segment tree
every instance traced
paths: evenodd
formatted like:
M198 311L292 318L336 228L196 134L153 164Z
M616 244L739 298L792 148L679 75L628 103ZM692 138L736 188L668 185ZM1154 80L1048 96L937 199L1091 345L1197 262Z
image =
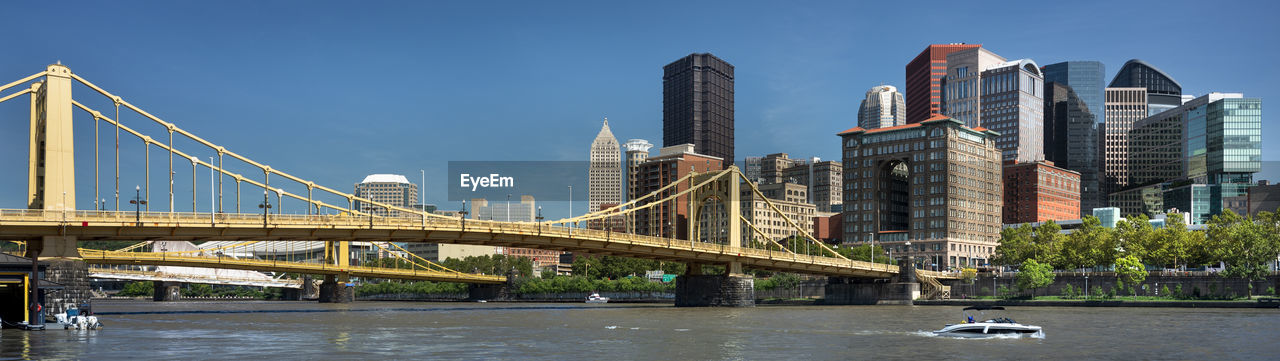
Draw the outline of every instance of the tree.
M469 256L463 259L449 258L440 263L441 265L460 272L469 273L477 273L495 275L504 275L513 270L520 277L531 277L533 273L532 260L526 257L514 257L503 255L485 255L483 256Z
M875 259L876 263L894 264L895 262L889 258L882 246L872 246L868 244L861 244L863 245L841 247L834 250L843 256L852 260L865 261L871 261L871 255L875 254Z
M1090 268L1100 265L1111 265L1115 259L1106 259L1107 253L1103 251L1108 247L1113 236L1113 232L1110 228L1102 227L1099 219L1092 216L1084 216L1081 227L1065 237L1061 251L1062 263L1073 269L1078 268Z
M1001 232L1001 240L996 249L996 254L992 260L993 263L1003 265L1014 265L1021 264L1035 253L1035 246L1033 242L1033 230L1030 225L1024 224L1018 227L1005 228Z
M1130 285L1136 300L1137 286L1145 280L1147 273L1143 264L1137 256L1133 255L1129 255L1116 260L1116 271L1117 275L1123 283Z
M1149 222L1149 218L1144 214L1130 216L1117 222L1115 234L1116 236L1115 248L1111 250L1102 250L1105 252L1113 252L1114 257L1111 259L1116 259L1130 255L1134 255L1141 259L1147 259L1147 248L1152 242L1154 235L1154 229Z
M126 297L152 296L154 291L154 282L148 282L131 282L125 285L121 291L116 295Z
M1034 253L1032 257L1045 264L1048 264L1055 268L1066 268L1069 266L1064 264L1061 254L1062 245L1065 235L1061 234L1061 227L1051 220L1034 229L1033 233Z
M1213 216L1209 224L1209 238L1214 256L1226 266L1221 275L1225 277L1240 277L1249 280L1248 296L1252 297L1252 283L1266 277L1270 271L1268 264L1276 259L1280 249L1280 241L1277 241L1277 216L1270 212L1263 212L1257 220L1243 217L1229 210L1225 210L1222 214Z
M1040 288L1045 287L1053 283L1055 276L1053 272L1053 265L1046 263L1041 263L1032 258L1023 261L1015 280L1019 289L1032 291L1032 299L1035 294L1034 290Z
M577 255L574 259L573 265L574 275L584 276L588 279L599 279L603 278L618 279L629 276L644 276L646 271L657 270L662 270L666 273L673 274L680 274L684 273L685 264L677 262L664 262L626 257L608 256Z
M1177 268L1180 261L1185 263L1189 255L1192 238L1192 232L1188 231L1187 227L1183 218L1180 213L1168 213L1166 217L1166 223L1164 227L1154 232L1154 241L1147 246L1152 262L1159 265Z

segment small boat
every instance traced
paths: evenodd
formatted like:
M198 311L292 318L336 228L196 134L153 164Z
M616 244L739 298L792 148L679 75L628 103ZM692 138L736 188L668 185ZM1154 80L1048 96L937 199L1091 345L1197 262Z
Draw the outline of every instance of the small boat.
M78 309L73 306L69 308L64 312L55 315L56 322L66 329L89 330L94 330L101 329L103 326L96 316L81 314Z
M967 337L987 337L1001 335L1009 335L1043 337L1043 332L1040 326L1028 325L1021 324L1008 317L997 317L987 318L984 311L1004 311L1004 306L973 306L964 308L963 312L966 322L957 324L948 324L942 329L933 332L937 335ZM977 311L977 320L983 321L975 321L975 316L968 311Z
M603 297L598 294L593 292L591 295L586 298L586 303L608 303L609 299L608 297Z

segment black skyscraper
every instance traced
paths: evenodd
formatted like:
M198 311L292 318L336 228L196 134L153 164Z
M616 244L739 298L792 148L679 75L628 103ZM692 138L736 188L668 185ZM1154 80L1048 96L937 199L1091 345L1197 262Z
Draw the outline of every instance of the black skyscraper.
M1098 125L1087 103L1083 101L1071 87L1057 82L1046 82L1044 96L1044 137L1045 159L1054 162L1056 166L1080 173L1080 192L1081 210L1083 214L1091 214L1093 208L1103 207L1104 195L1100 188L1099 172L1100 172L1098 140Z
M694 144L696 152L722 158L725 168L734 163L734 66L709 53L694 53L664 66L663 87L663 147L684 144Z

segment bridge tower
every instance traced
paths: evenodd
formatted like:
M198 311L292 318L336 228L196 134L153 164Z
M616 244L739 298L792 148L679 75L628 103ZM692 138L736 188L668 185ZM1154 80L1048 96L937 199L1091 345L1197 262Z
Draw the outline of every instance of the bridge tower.
M688 239L693 240L705 238L710 242L721 242L730 249L742 246L742 234L740 188L740 179L737 175L736 166L731 166L728 170L691 176L691 184L701 184L713 178L717 178L704 186L693 190L689 193L688 212ZM677 277L676 296L676 307L700 307L713 306L746 307L754 306L754 279L744 273L741 261L731 259L724 263L726 273L718 275L703 275L702 264L688 263L686 274Z
M31 104L29 158L28 209L57 210L75 210L74 149L72 118L72 81L70 69L60 64L48 65L45 82L32 83Z
M74 173L74 144L72 120L72 74L69 68L58 63L47 66L44 81L31 84L31 106L29 138L28 209L69 212L75 210L76 198ZM34 243L29 249L29 256L42 258L51 257L79 258L75 236L44 236L42 242Z

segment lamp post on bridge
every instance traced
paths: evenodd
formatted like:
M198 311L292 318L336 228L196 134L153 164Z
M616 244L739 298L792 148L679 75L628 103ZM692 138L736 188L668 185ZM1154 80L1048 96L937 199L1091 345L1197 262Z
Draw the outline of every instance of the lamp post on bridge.
M461 228L464 232L465 230L465 220L468 213L466 209L467 209L466 205L466 201L465 198L462 202L462 207L458 213L460 217L460 222Z
M541 226L544 219L543 215L542 214L542 207L538 205L537 209L537 213L535 218L537 222L539 236L541 232Z
M262 203L257 206L263 210L263 224L264 228L268 228L268 213L272 206L269 202L268 194L268 190L264 189L263 194L264 198Z
M377 208L371 204L365 204L367 205L363 208L369 215L369 228L373 230L374 224L374 216L373 211Z
M146 205L147 201L142 199L140 196L140 186L135 185L135 199L128 202L135 205L135 222L140 224L140 209L141 205Z

